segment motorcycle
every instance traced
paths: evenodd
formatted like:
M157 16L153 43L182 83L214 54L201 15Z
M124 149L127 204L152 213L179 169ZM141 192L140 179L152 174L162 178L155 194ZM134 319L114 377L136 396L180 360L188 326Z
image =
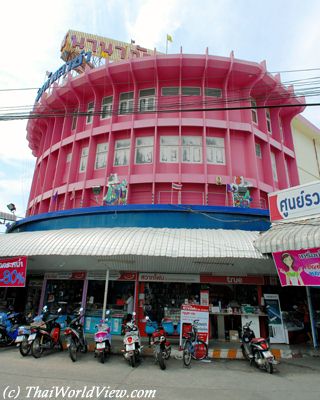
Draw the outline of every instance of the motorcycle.
M80 308L78 315L73 319L71 321L69 316L67 319L67 326L64 331L64 335L65 335L70 358L74 363L77 359L77 352L79 351L85 354L88 350L87 342L85 336L83 324L81 322L81 318L83 318L83 313L82 315L83 308Z
M34 358L40 358L44 350L50 350L56 348L63 352L63 348L60 336L61 326L56 321L59 317L59 313L61 312L61 308L58 309L58 314L39 324L39 326L33 326L31 329L31 333L28 339L28 342L31 347L31 352Z
M133 367L135 367L136 363L140 361L141 353L143 346L141 346L140 334L134 318L135 318L136 313L134 312L131 320L126 322L123 327L124 339L123 338L124 349L122 349L123 354L125 359L129 361L129 364Z
M254 332L250 327L252 320L243 326L241 336L241 347L242 353L245 359L249 361L251 365L253 364L260 368L264 369L271 374L272 374L274 370L274 366L280 363L275 360L274 356L270 350L269 341L264 338L256 338Z
M95 347L94 354L95 352L95 357L98 357L101 363L104 363L107 356L110 355L111 351L111 329L108 323L110 310L107 310L105 319L100 321L100 324L96 325L97 331L94 335Z
M153 332L151 334L151 341L150 343L153 347L153 349L155 360L159 365L161 370L166 370L166 365L165 360L169 359L171 352L171 346L170 342L166 338L166 333L163 327L158 325L156 328L154 324L147 315L146 319L146 331L150 332L153 328Z
M19 325L25 322L25 317L20 313L16 313L12 311L8 311L7 313L0 313L0 346L8 346L13 345L18 335L18 331Z
M26 317L26 324L28 325L19 326L18 331L18 335L16 338L15 342L22 356L27 356L31 350L31 346L28 341L29 336L31 333L31 328L32 324L36 324L42 322L46 318L48 311L46 306L42 309L42 314L33 318L32 319L30 315Z

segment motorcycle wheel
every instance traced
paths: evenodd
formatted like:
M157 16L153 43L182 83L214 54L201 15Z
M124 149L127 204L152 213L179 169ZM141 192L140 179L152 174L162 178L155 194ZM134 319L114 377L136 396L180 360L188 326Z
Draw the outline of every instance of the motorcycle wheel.
M100 361L103 365L105 362L105 351L101 351L103 352L100 352L99 359L100 357Z
M40 340L40 338L38 337L36 337L33 342L31 346L31 352L34 358L40 358L42 354L43 350L41 347Z
M59 351L63 351L64 349L63 350L63 345L61 340L59 337L58 346Z
M197 340L197 341L194 345L194 351L191 357L197 360L202 360L208 357L208 348L207 344L203 341L201 340Z
M88 352L88 348L87 344L84 344L82 348L81 349L82 354L83 353L87 353Z
M157 353L157 360L159 364L161 370L165 370L166 368L166 366L163 354L161 351Z
M129 364L130 364L132 368L134 368L136 363L135 354L133 354L129 359Z
M271 374L273 374L274 370L273 364L268 361L266 363L266 371Z
M241 347L242 353L242 354L245 360L249 360L249 358L243 346Z
M164 354L166 355L164 357L166 361L167 360L170 358L171 352L171 347L170 347L166 349Z
M71 339L69 347L69 355L72 361L75 362L77 361L77 347L75 341L72 339Z
M20 344L19 348L20 354L24 357L28 355L31 349L31 346L29 345L27 340L23 340Z

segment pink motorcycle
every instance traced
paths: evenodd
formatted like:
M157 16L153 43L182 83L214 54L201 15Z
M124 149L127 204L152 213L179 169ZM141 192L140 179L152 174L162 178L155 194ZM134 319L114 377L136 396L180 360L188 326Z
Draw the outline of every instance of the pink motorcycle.
M111 351L111 329L108 323L109 318L108 317L108 316L110 312L109 309L106 313L106 317L105 319L100 321L100 323L95 327L97 327L97 331L94 335L95 347L95 357L99 358L101 363L104 363L106 358L110 355Z

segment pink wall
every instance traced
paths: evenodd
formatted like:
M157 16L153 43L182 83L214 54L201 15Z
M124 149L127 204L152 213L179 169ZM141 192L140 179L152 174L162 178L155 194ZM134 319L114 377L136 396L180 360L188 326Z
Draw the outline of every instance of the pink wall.
M62 209L100 205L107 190L106 183L109 175L116 172L121 179L127 179L129 186L128 202L133 204L170 203L221 205L229 205L225 185L233 181L235 175L241 175L252 184L256 207L266 207L265 200L268 192L297 183L298 179L290 122L293 116L303 110L303 104L290 96L277 80L266 73L264 65L234 59L232 53L230 58L216 57L205 55L186 56L182 55L149 57L144 61L135 59L107 65L87 72L75 78L69 77L66 87L55 87L50 95L44 94L41 100L41 113L64 108L67 112L65 116L30 120L27 127L29 144L37 159L27 212L29 215ZM277 99L277 89L282 96L280 104L295 105L291 108L281 108L274 99L272 104L279 107L270 109L272 132L268 133L265 109L257 109L258 123L253 122L251 109L231 110L227 107L250 107L250 98L256 96L258 105L265 105L272 92ZM155 111L146 113L139 111L139 90L155 88ZM127 155L128 165L114 165L114 156L116 141L125 139L131 140ZM118 115L120 94L133 91L134 113ZM140 138L153 138L153 146L139 153L153 162L143 163L136 162L136 141ZM86 116L78 116L76 128L72 129L73 111L77 109L86 113L89 102L94 102L96 114L88 124ZM97 144L108 143L108 150L105 168L95 169ZM113 96L113 112L111 117L102 120L100 113L103 97ZM79 172L81 153L84 147L88 147L86 171ZM273 178L270 151L276 154L278 181ZM162 96L162 90L168 87L176 87L178 91L174 96ZM172 182L183 184L181 196L171 190ZM224 150L217 150L212 143L212 138L217 138L219 144L224 139ZM221 97L205 96L209 89L221 90ZM166 149L160 143L163 136L173 141ZM98 197L93 195L92 187L100 185L102 189ZM255 143L260 144L262 157L256 157ZM70 162L65 162L68 153L73 153ZM222 186L215 183L219 176L222 180ZM191 96L188 88L197 88ZM278 121L282 122L282 135ZM263 95L259 92L262 86L264 91ZM286 163L289 179L285 170Z

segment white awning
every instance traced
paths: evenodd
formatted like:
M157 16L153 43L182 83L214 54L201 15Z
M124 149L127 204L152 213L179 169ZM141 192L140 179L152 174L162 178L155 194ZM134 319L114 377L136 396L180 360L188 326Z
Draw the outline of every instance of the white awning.
M257 249L263 253L270 253L279 251L304 249L320 247L320 218L316 218L307 220L274 224L268 231L261 234L258 239L255 240L254 245Z
M0 235L0 257L21 256L28 256L33 269L56 269L59 265L63 270L84 268L88 270L96 270L111 265L112 269L127 270L198 273L203 272L214 272L221 275L262 274L274 274L273 261L253 247L253 241L259 237L259 232L236 230L148 228L94 228L92 229L70 229L14 233Z

